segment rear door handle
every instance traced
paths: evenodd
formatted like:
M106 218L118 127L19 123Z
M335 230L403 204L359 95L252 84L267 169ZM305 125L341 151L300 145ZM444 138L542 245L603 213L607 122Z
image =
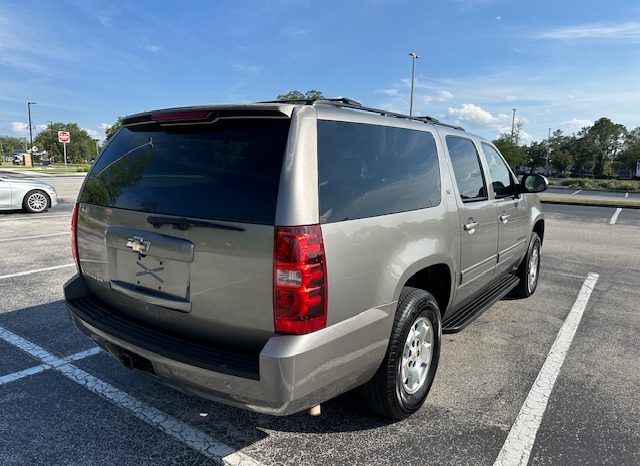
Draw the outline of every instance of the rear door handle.
M500 221L504 224L506 224L507 223L510 216L510 214L506 213L504 214L499 216Z
M478 227L479 223L474 221L472 221L464 225L463 226L464 230L468 232L470 233L468 234L472 234L474 233L476 228Z

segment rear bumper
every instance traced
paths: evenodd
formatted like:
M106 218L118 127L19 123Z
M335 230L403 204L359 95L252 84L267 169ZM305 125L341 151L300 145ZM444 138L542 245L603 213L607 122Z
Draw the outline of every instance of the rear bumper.
M255 364L251 362L252 355L239 355L213 348L208 351L199 344L180 352L169 351L164 347L151 345L147 332L138 328L128 333L123 327L129 324L108 318L98 319L87 310L86 288L81 277L75 276L64 285L66 304L75 325L104 349L119 360L125 351L142 357L151 362L153 374L163 382L178 389L213 400L259 412L276 415L292 414L323 402L365 382L373 376L385 354L395 311L395 303L368 310L352 318L311 334L298 336L274 334L255 357Z

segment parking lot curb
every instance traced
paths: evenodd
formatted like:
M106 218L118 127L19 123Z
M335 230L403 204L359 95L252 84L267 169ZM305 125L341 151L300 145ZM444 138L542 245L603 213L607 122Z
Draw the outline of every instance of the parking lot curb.
M618 202L598 203L582 200L566 200L546 199L540 198L540 202L544 204L551 204L572 205L585 206L600 207L621 208L640 209L640 204L635 204Z

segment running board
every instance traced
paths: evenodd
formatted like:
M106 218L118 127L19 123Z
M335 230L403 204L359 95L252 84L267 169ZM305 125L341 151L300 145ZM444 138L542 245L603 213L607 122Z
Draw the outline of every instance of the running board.
M479 316L487 309L506 295L517 286L520 280L516 277L512 275L508 275L493 284L482 294L449 317L444 320L443 325L442 333L456 333L462 330Z

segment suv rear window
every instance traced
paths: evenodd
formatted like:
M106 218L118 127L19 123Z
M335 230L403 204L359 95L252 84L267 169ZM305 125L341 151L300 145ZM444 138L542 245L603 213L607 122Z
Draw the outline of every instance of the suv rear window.
M80 202L109 207L173 215L232 221L267 224L274 224L280 174L290 123L290 119L256 120L223 120L213 125L153 127L124 127L118 132L92 167L80 197Z
M320 222L325 223L376 216L419 209L439 205L441 198L440 176L436 145L433 135L428 132L376 125L320 120L318 124L318 157Z

